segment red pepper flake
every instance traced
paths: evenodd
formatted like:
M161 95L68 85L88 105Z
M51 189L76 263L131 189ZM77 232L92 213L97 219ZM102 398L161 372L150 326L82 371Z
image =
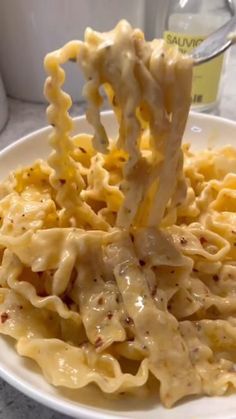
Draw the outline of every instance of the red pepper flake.
M63 186L66 182L66 180L64 179L59 179L59 181Z
M127 316L125 320L126 323L130 325L133 325L134 324L133 319L129 316Z
M93 281L96 282L97 282L97 278L94 278Z
M107 314L107 317L110 321L112 319L113 315L113 314L110 310Z
M103 297L99 297L98 302L99 305L103 305L104 304L104 300Z
M215 282L218 282L219 280L219 276L216 274L215 273L212 277Z
M201 245L203 245L208 242L206 238L204 237L200 237L200 240L199 238Z
M192 271L195 272L199 272L199 270L195 268L193 268Z
M69 295L64 295L62 299L65 304L69 307L74 303L72 299L71 299Z
M79 150L83 153L86 154L86 151L83 147L79 146Z
M9 318L9 317L8 313L4 312L3 313L2 312L0 316L1 320L1 323L4 324Z
M187 240L183 237L181 237L180 242L182 245L186 245L187 244Z
M151 295L153 298L156 294L157 289L157 285L156 283L151 292Z
M98 337L95 342L95 347L98 348L102 346L103 345L103 341L101 337Z
M134 241L134 236L131 232L130 234L130 238L133 243Z
M173 274L175 273L175 270L171 270L170 273Z
M145 266L146 262L143 260L139 260L140 267L141 266Z

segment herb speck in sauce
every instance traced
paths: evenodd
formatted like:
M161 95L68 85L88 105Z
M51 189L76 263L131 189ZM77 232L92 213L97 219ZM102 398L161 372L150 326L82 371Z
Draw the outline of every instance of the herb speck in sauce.
M3 313L2 312L0 316L1 320L1 323L4 324L9 318L9 317L8 313L4 312Z
M128 315L125 319L125 322L129 325L133 325L134 324L133 319L129 316Z
M206 243L207 243L207 239L206 238L202 236L202 238L201 236L199 240L202 246L203 245Z
M104 300L103 297L99 297L98 302L97 300L98 304L99 305L103 305L104 304Z
M111 320L113 316L113 313L110 311L108 311L107 316L108 319Z
M95 348L98 348L102 346L103 345L103 341L101 337L98 337L95 342Z

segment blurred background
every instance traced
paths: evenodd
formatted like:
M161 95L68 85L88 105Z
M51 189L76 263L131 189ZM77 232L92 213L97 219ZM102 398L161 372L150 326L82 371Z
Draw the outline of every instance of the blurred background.
M100 31L110 30L121 18L126 18L132 25L145 30L149 38L153 37L157 23L157 12L161 23L167 9L167 1L153 0L24 0L0 0L0 69L7 94L15 98L39 102L44 100L43 93L43 85L45 78L43 66L43 59L46 53L58 48L71 39L83 39L85 27L90 26ZM81 97L82 77L73 64L68 63L68 81L66 88L78 101Z
M161 37L168 30L181 35L205 36L233 15L234 0L0 0L0 131L7 119L7 101L6 96L24 101L38 103L46 102L43 95L43 86L45 79L43 60L46 53L58 48L71 39L82 39L85 27L90 26L100 31L110 30L122 18L126 18L134 26L141 28L145 33L146 38ZM78 102L82 100L81 92L82 90L83 78L76 65L69 63L66 64L67 78L65 88L72 96L74 101ZM215 107L218 97L212 102L210 107L200 103L199 109L207 110ZM219 79L222 71L220 66L219 73ZM202 95L196 94L197 99ZM192 19L193 14L197 19ZM218 90L218 81L216 81Z

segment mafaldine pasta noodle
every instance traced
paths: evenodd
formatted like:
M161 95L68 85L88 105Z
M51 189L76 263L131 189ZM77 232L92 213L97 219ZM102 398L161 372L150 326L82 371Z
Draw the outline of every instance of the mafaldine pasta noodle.
M45 67L48 77L45 84L45 95L50 103L47 113L52 129L49 139L52 150L47 160L38 160L30 166L16 169L0 184L0 333L15 338L18 355L31 358L38 364L47 381L53 385L76 389L95 383L104 393L130 393L136 398L139 390L147 388L151 374L159 384L157 394L164 406L170 407L187 395L223 395L229 387L236 387L235 361L236 356L236 151L231 145L219 150L204 150L193 154L189 145L181 145L190 104L192 60L161 40L146 41L142 32L122 20L111 32L100 33L88 28L83 41L72 41L45 57ZM94 129L94 135L80 133L73 136L73 121L69 114L72 100L63 89L65 74L62 66L71 59L85 77L83 93L87 103L87 119ZM112 108L119 127L117 137L109 138L100 114L105 94Z

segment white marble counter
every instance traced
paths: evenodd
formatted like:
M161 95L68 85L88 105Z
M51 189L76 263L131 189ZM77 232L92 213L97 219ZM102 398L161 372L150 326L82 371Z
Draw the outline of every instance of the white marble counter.
M17 100L9 99L9 119L5 128L0 134L0 150L25 135L37 129L46 125L45 111L46 105L39 104L25 103ZM49 409L40 405L23 395L0 379L0 419L59 419L66 418L66 416L55 413ZM219 105L214 113L223 117L231 119L236 121L236 48L231 54L224 77L222 85L222 93ZM72 114L74 116L84 113L84 105L77 105L73 107Z

